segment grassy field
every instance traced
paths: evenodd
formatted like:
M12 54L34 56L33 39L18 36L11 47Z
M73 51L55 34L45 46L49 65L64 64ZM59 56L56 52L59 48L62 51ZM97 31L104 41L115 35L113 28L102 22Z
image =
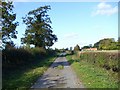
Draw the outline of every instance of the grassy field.
M29 65L24 65L17 70L12 71L5 73L8 75L4 75L3 80L2 84L3 82L2 88L7 90L12 89L12 90L21 89L19 90L29 89L38 78L40 76L45 72L50 65L55 59L57 57L51 56L48 57L41 61L40 60L36 60L34 63L29 63Z
M77 54L65 56L67 57L67 59L76 73L78 77L82 82L86 88L118 88L118 81L119 83L118 76L118 72L115 72L111 69L108 70L98 65L98 63L94 64L93 61L96 60L96 59L95 57L94 59L91 55L91 59L90 57L86 57L89 55L87 53L87 56L86 55L84 52L85 56L82 56L80 59L80 56L76 55ZM99 58L97 57L97 61L98 59L99 61L101 59ZM116 63L115 61L114 66ZM92 60L93 60L92 63L91 60ZM90 55L90 52L89 53ZM89 60L90 58L90 61Z

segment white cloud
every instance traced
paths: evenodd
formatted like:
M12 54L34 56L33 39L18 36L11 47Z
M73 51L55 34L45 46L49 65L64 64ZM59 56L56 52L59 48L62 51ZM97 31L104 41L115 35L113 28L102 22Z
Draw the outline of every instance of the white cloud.
M102 2L98 4L97 7L96 12L95 10L92 14L92 16L101 15L108 15L109 16L118 12L118 7L117 6L113 7L111 5L104 2Z
M64 38L69 38L67 39L72 38L77 38L78 37L78 33L75 33L71 32L73 33L68 33L64 35Z
M111 5L104 3L106 2L101 2L103 3L98 4L97 8L98 6L98 9L107 9L111 8Z

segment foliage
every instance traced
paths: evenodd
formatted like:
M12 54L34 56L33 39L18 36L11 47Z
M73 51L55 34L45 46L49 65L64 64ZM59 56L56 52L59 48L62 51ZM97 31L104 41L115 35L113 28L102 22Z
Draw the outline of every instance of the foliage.
M118 71L114 71L115 69L115 67L113 71L113 69L112 65L113 66L118 68L118 60L117 53L104 53L100 52L102 53L88 52L84 52L80 57L76 57L76 55L67 56L67 58L71 65L75 71L78 77L82 81L86 88L118 88L118 82L119 84L118 75ZM109 70L106 68L104 67L103 69L104 64L110 65L110 69ZM108 57L109 56L111 57Z
M27 17L23 18L23 22L27 25L27 28L25 32L25 37L21 39L22 43L28 44L32 44L36 46L34 47L42 47L44 48L52 46L54 43L55 41L56 43L57 39L56 35L52 34L53 33L52 29L51 25L50 27L51 21L49 15L47 15L47 11L51 9L50 6L45 6L38 8L29 12L26 16Z
M0 36L2 33L2 42L4 43L3 46L4 44L10 46L14 46L14 44L12 40L11 41L12 38L16 39L17 38L16 33L17 35L17 31L15 30L18 25L18 22L15 22L16 16L17 15L13 13L13 11L14 5L13 7L12 2L8 2L10 1L6 2L2 2L2 7L1 6L0 8L2 8L2 17L0 20L2 23L2 32L0 29Z
M80 51L80 48L78 44L74 47L74 51Z
M55 51L59 53L60 53L60 50L57 48L55 48Z
M26 47L22 48L22 47L20 48L16 48L18 49L13 48L5 49L2 51L2 67L3 89L7 89L12 88L17 89L17 88L19 89L24 88L28 88L32 85L30 84L33 83L39 76L43 74L46 69L47 68L48 68L50 64L54 61L53 58L56 57L56 54L54 50L50 49L46 50L43 48L35 47L37 48L27 48L29 47L25 48Z
M10 49L6 49L2 51L2 64L4 68L14 67L18 67L18 65L24 64L26 62L30 63L29 62L32 58L33 60L32 54L28 51L21 48L19 49L12 48Z
M76 62L75 63L73 59L73 62L71 66L72 66L78 77L78 79L79 77L85 87L88 88L118 88L118 86L115 80L110 77L108 73L106 73L106 70L101 69L103 68L93 67L94 66L86 62L82 61L80 62L82 63Z
M90 46L83 46L82 49L86 49L91 47Z
M18 48L16 49L14 48L6 49L2 51L2 64L4 69L13 68L11 69L16 68L17 68L21 66L21 65L28 64L32 62L34 62L35 59L39 59L40 57L40 61L41 60L47 56L51 55L55 55L55 51L51 50L47 50L47 52L45 49L36 47L37 48L24 48L26 49L22 48Z
M56 68L60 70L64 69L64 66L62 65L58 65Z
M11 71L10 69L5 71L5 69L3 72L2 83L3 81L2 85L2 89L5 90L10 90L8 89L16 90L20 90L18 89L23 90L29 90L29 89L42 74L43 76L43 74L54 60L55 60L55 57L51 55L52 56L49 56L45 57L42 61L41 57L40 59L35 59L34 62L29 62L29 64L25 64L18 68L14 70L12 69Z
M118 66L118 60L119 60L118 56L118 52L117 51L113 52L112 51L110 52L82 52L80 55L80 59L85 61L96 66L105 68L106 70L110 70L110 68L113 72L117 72L120 71L119 67Z
M120 48L118 47L120 47L118 42L114 42L116 41L112 38L104 38L106 39L101 39L100 41L95 43L94 46L95 47L100 50L116 50Z

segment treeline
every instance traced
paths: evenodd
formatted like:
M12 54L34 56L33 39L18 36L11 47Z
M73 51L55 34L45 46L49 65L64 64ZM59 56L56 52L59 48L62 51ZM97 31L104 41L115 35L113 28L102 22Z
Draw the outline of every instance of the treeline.
M106 38L102 39L92 45L93 44L90 44L86 46L81 47L77 44L78 45L74 46L73 50L71 46L68 50L68 48L64 49L64 48L59 51L69 51L67 50L71 51L75 51L73 52L80 51L85 49L89 49L90 51L90 48L97 48L94 50L120 50L120 39L119 37L117 41L116 42L114 38ZM58 50L57 48L56 50Z
M114 40L114 38L106 38L104 39L103 39L95 43L93 47L99 48L97 49L99 50L118 50L119 49L120 51L120 42Z
M120 41L119 43L120 39L119 37L118 41L114 41L116 40L113 38L105 38L103 39L102 39L97 42L92 46L92 44L91 44L87 46L82 47L82 49L93 48L97 48L99 50L120 50Z

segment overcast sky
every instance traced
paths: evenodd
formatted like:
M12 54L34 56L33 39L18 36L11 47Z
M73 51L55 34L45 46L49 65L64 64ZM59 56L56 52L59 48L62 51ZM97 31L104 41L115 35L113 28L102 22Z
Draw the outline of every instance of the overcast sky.
M115 38L116 41L118 37L118 2L106 2L103 0L99 2L57 2L27 2L30 0L24 0L24 2L14 2L14 11L17 15L17 17L16 21L19 21L19 26L17 27L18 35L17 34L18 38L17 40L14 40L16 44L16 45L20 46L21 42L20 43L20 38L24 36L23 35L25 32L26 27L25 26L22 21L22 17L24 17L28 12L37 8L41 6L48 5L52 6L51 7L51 9L48 13L50 16L52 23L51 25L53 29L53 33L57 35L58 39L58 43L57 41L52 47L53 48L68 48L72 46L73 48L77 43L81 47L86 45L93 44L100 40L100 39L107 38ZM22 0L18 0L20 1Z

